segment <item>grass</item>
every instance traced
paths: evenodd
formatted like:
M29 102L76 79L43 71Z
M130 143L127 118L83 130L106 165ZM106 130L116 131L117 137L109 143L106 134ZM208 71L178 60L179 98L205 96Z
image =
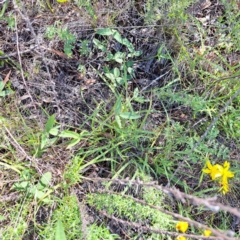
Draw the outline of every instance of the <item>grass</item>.
M161 1L147 0L143 2L116 3L75 0L62 4L56 2L39 0L34 3L27 1L3 1L0 20L5 33L0 35L0 87L0 188L1 192L0 211L0 238L8 239L174 239L182 233L176 233L175 224L185 216L191 225L187 231L190 239L199 238L205 228L227 231L239 239L239 227L233 214L221 209L217 212L196 200L188 200L182 193L202 199L217 196L219 202L239 209L239 179L240 95L233 96L240 89L239 40L239 7L236 1L221 1L219 5L212 1L211 5L195 13L194 1ZM220 186L203 173L207 160L214 164L223 164L225 160L230 162L234 178L229 179L230 191L224 195L218 191ZM167 187L175 187L182 192L170 192ZM215 237L227 239L225 235L214 232ZM29 23L38 39L29 31ZM20 53L16 52L16 41L20 47ZM27 49L38 41L36 48ZM213 127L208 129L213 122Z

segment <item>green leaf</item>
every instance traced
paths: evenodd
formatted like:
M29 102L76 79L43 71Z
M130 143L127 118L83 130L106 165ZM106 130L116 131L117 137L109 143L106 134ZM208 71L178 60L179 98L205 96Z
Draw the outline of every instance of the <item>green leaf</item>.
M128 73L133 76L134 74L134 69L132 67L128 67L127 70Z
M97 39L95 38L94 37L93 42L96 46L96 47L104 52L106 51L106 47Z
M54 138L48 139L48 143L47 147L51 146L56 142L57 138L56 137Z
M81 139L79 138L77 139L75 139L71 141L67 147L67 149L68 149L76 145Z
M59 219L56 224L55 235L55 240L67 240L64 230L64 228L62 223Z
M72 55L72 49L73 47L70 43L66 42L65 41L64 48L64 53L69 57L73 56Z
M134 52L134 48L133 44L128 41L127 39L123 39L123 44L127 46L127 47L130 52Z
M83 130L82 132L81 130L80 136L82 137L87 135L88 133L89 135L89 131L85 130Z
M142 51L134 51L133 55L134 53L134 56L141 56L142 55Z
M120 116L121 118L126 119L132 120L133 119L137 119L141 117L141 115L139 115L133 112L123 112L125 113L121 113Z
M50 198L46 192L40 190L35 186L33 187L28 191L32 194L32 195L38 199L42 199L40 200L46 203L50 203L51 202Z
M37 189L40 190L44 189L47 185L48 186L51 180L52 176L51 172L47 172L43 174L38 184Z
M4 88L4 82L2 81L0 81L0 90L1 92Z
M48 197L44 197L44 199L42 199L42 203L43 202L47 204L49 204L53 202L50 198L49 195Z
M29 184L30 186L29 181L24 181L20 183L15 183L14 186L15 189L18 190L26 190L29 186Z
M147 100L146 100L142 97L138 97L134 98L134 102L135 101L139 103L143 103L149 101Z
M57 31L59 38L67 43L74 43L76 39L76 37L68 31L70 30L68 29L57 29Z
M31 172L28 170L23 170L21 174L21 179L26 180L30 180L31 178Z
M72 131L66 130L65 130L61 132L59 136L65 138L70 138L79 139L80 135L79 134Z
M122 107L122 100L120 96L117 100L117 101L115 105L115 115L119 115L121 111Z
M42 154L46 151L42 149L41 150L40 145L36 151L35 156L38 158L42 156Z
M109 73L110 71L108 66L104 65L103 68L104 73Z
M124 83L124 79L122 77L118 77L117 76L116 81L119 85L123 85Z
M115 61L122 64L126 56L126 54L121 52L116 52L113 58L114 58Z
M106 77L112 81L113 83L115 81L115 77L114 74L110 73L105 73Z
M0 221L2 221L6 219L6 217L2 215L0 215Z
M133 98L137 98L139 93L139 89L137 88L134 89Z
M118 57L118 56L115 55L114 58L115 61L121 64L123 63L123 59Z
M35 195L37 191L37 186L29 186L27 190L29 190L27 191L33 195Z
M100 35L107 36L109 36L113 34L115 32L111 29L109 28L105 28L103 29L99 29L96 33Z
M120 129L121 128L122 128L120 116L119 118L119 115L116 115L115 118L117 123Z
M0 97L4 97L13 93L14 92L7 90L3 90L5 91L0 91Z
M120 43L123 44L123 39L121 35L118 31L115 30L113 34L113 36L115 39L116 40Z
M52 136L57 136L59 131L58 128L61 126L57 126L55 127L50 129L49 134L54 135Z
M132 67L134 65L134 61L133 61L129 60L131 61L126 62L126 66L128 67Z
M114 68L113 72L115 77L116 77L116 78L120 76L120 70L118 68Z
M44 192L37 190L36 191L34 195L39 199L44 198L42 197L46 194Z
M109 61L114 60L114 55L111 53L107 53L107 57L103 59L105 60L103 61Z
M132 43L131 42L130 43L128 39L124 38L123 39L121 35L118 31L114 30L113 31L113 36L115 39L115 40L124 45L127 46L127 47L130 52L134 52L134 47Z
M40 149L45 149L43 148L47 146L48 138L48 134L47 133L43 133L41 136L41 140Z
M50 39L53 39L54 38L56 34L56 30L55 27L51 26L47 27L45 36Z
M46 132L48 132L52 129L54 125L55 119L54 115L51 115L48 120L46 124L45 125Z
M3 2L5 1L1 2L2 4L4 2L3 6L2 9L1 13L0 14L0 18L2 18L7 8L9 0L5 0L7 1Z

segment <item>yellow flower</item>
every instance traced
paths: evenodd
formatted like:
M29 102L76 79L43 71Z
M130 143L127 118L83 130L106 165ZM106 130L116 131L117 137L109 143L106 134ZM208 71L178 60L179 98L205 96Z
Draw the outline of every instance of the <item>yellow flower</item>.
M230 191L229 190L228 178L233 178L234 176L234 175L230 170L229 172L230 164L230 163L226 161L225 160L223 167L223 173L221 181L220 180L221 187L219 191L222 191L223 194L225 194Z
M175 239L178 240L186 240L188 239L183 236L179 236Z
M201 170L205 173L209 174L213 180L217 179L221 187L219 190L220 191L224 194L225 194L230 191L229 190L228 178L233 178L234 176L234 175L230 170L229 172L230 165L231 164L227 161L224 162L223 166L222 166L218 164L212 165L209 160L208 160L206 164L208 168Z
M234 177L234 174L230 171L228 171L229 167L230 167L230 163L226 161L225 160L223 167L223 181L225 177L226 178L230 178Z
M176 230L181 231L179 232L185 233L187 231L188 227L188 222L178 222L176 226Z
M207 161L207 169L203 169L202 171L210 175L213 181L214 180L217 178L221 177L223 173L223 168L222 166L218 164L213 165L209 162L211 161Z
M229 193L229 185L227 181L225 182L221 182L220 185L221 183L221 188L218 190L220 191L225 195L228 191Z
M209 230L205 230L204 232L204 236L210 236L212 232Z

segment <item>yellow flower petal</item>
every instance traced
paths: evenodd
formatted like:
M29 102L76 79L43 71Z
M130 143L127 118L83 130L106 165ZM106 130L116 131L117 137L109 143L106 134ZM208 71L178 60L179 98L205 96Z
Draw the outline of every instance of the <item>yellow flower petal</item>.
M178 222L176 226L176 230L181 231L179 232L185 233L187 231L188 227L188 222Z
M230 171L229 170L226 174L227 177L230 178L234 177L234 173L233 173Z
M204 232L204 236L210 236L212 232L209 230L205 230Z
M206 164L209 170L210 169L211 170L213 166L212 165L210 161L208 160Z
M209 174L211 173L211 170L207 169L202 169L203 172Z
M212 180L216 180L214 179L221 177L223 173L223 167L221 165L217 164L216 164L212 167L211 171L211 175L210 173Z
M225 161L223 166L224 168L224 169L228 170L230 166L230 163L227 161Z
M183 236L179 236L175 239L178 240L186 240L188 239Z
M223 168L222 166L218 164L212 165L209 160L206 164L208 168L201 170L204 172L210 175L213 181L214 180L217 178L221 177L223 173Z
M221 187L219 190L220 191L225 195L228 191L229 193L229 186L228 182L221 183L222 186Z
M223 171L223 177L230 178L234 177L234 176L233 172L229 171L228 168L224 168Z
M209 160L206 162L207 168L202 170L204 171L203 172L207 173L207 174L211 173L212 166Z

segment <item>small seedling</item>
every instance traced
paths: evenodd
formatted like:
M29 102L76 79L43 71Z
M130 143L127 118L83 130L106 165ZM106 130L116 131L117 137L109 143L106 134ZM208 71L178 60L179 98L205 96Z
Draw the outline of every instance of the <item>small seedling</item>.
M89 45L89 40L84 40L79 44L80 46L80 54L84 56L90 55L91 53L90 49L88 45Z
M10 90L3 90L5 86L4 82L5 81L1 80L1 76L0 79L0 97L6 97L6 96L11 94L12 93L14 92Z
M105 62L115 62L122 65L118 66L120 67L116 67L113 69L109 69L108 65L103 67L104 74L111 82L114 87L119 86L117 85L122 85L132 78L134 75L133 63L134 63L131 59L131 58L140 56L142 54L141 51L135 51L133 44L127 39L122 37L120 33L116 30L108 28L104 28L97 31L97 34L102 36L106 36L114 38L116 41L122 45L127 47L127 51L125 52L118 51L114 53L108 52L107 51L106 43L98 40L94 38L93 41L97 49L101 50L106 56L104 59Z
M40 143L36 151L35 156L37 157L41 157L41 156L46 149L50 146L51 146L56 142L57 138L58 137L51 138L51 134L53 136L57 136L58 134L58 130L59 126L54 126L55 119L53 114L52 116L50 116L45 126L45 130L41 133L40 139Z
M21 175L20 182L14 184L14 189L23 192L25 192L31 196L33 196L40 200L41 200L46 203L50 202L49 193L50 193L49 190L48 186L51 180L52 176L53 175L49 172L44 173L41 178L37 184L33 184L31 181L31 174L29 171L25 170L24 170Z
M137 114L133 111L130 100L128 99L127 99L125 104L122 103L122 99L123 98L119 97L116 102L115 107L115 119L117 123L119 128L122 128L122 121L127 120L133 120L141 118L141 115L139 114Z
M76 37L72 34L68 32L70 31L67 29L62 29L57 26L60 24L56 23L55 22L55 26L51 26L47 27L46 32L46 34L45 34L47 38L52 39L57 35L58 36L60 40L64 41L64 53L69 57L73 56L72 55L72 50L74 46L73 46L76 41Z

